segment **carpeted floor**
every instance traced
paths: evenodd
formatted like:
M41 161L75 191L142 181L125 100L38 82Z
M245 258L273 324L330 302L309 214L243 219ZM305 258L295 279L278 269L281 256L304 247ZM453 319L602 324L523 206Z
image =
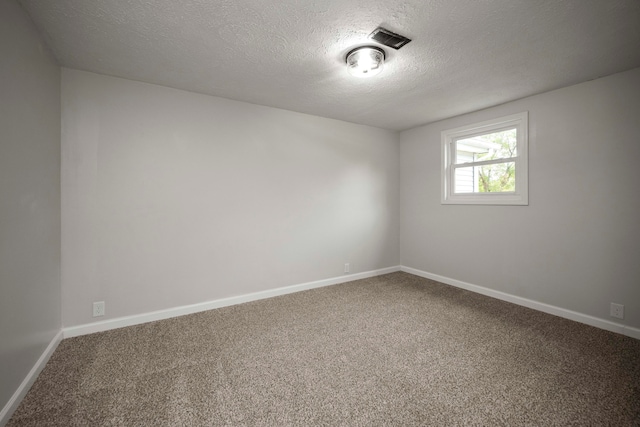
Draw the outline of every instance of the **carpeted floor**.
M604 425L617 426L640 425L640 341L400 272L378 277L111 331L63 340L8 424L12 426L107 426L324 425L328 426L521 425Z

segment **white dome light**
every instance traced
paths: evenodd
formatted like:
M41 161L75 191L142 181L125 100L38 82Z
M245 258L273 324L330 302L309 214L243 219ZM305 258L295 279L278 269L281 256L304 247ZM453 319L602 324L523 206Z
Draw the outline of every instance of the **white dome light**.
M375 76L381 72L384 66L385 52L380 48L372 46L362 46L354 49L348 53L346 59L348 72L353 76L362 78Z

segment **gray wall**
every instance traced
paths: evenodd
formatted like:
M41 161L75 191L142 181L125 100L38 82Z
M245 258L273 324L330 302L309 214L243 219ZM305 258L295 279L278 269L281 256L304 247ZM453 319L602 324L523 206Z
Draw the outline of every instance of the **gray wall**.
M640 321L640 68L402 132L401 137L401 265L431 273L638 328ZM466 206L440 204L441 169L441 130L529 110L529 206ZM625 304L625 320L619 321L608 316L610 301Z
M60 244L60 70L41 42L35 28L15 1L1 0L0 5L0 410L4 407L61 327Z
M218 299L344 275L344 263L351 263L351 274L399 265L399 256L399 157L398 133L390 131L79 71L62 69L62 177L63 325L71 326ZM91 302L105 300L107 316L97 319L91 317Z

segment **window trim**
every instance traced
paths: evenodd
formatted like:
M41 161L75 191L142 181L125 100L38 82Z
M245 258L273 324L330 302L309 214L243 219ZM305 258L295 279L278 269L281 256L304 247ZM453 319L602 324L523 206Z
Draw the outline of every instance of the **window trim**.
M505 205L528 205L528 111L520 113L442 131L441 136L441 150L442 154L441 173L441 204ZM517 155L513 158L487 162L492 163L505 163L509 161L515 161L516 176L515 191L506 193L477 193L455 194L453 190L454 174L455 169L452 165L456 155L452 150L455 140L495 132L513 127L517 127Z

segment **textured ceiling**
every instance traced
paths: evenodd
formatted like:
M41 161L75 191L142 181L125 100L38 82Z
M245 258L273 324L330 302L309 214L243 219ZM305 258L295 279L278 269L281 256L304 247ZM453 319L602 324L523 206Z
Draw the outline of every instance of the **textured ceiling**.
M632 0L308 0L21 0L62 66L151 83L384 128L400 130L640 66L640 0ZM367 43L368 34L380 25L414 40L399 51L387 48L386 68L379 76L360 80L347 74L343 57L353 47Z

